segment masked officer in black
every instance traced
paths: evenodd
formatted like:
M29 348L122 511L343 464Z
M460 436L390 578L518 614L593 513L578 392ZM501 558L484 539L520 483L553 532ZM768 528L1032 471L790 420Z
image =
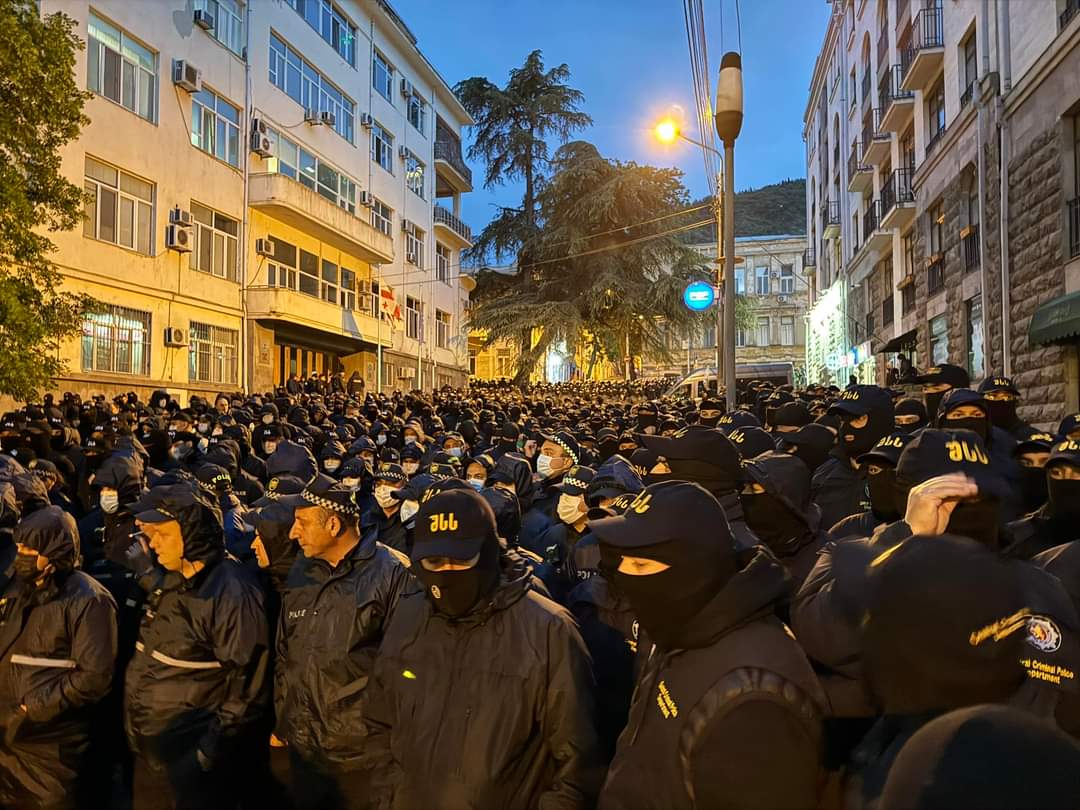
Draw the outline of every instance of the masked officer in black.
M784 568L761 546L738 553L719 502L697 484L673 481L650 485L619 515L589 522L600 541L604 573L628 598L654 647L639 678L626 729L622 734L599 801L600 810L711 807L816 807L821 778L821 719L826 707L825 696L802 650L773 612L788 597L792 581Z
M1080 440L1066 439L1055 444L1043 470L1048 494L1047 504L1032 514L1009 525L1010 544L1004 551L1006 556L1024 559L1029 559L1056 546L1080 539Z
M947 393L955 389L968 389L970 385L970 378L967 371L961 367L945 363L930 367L915 380L922 385L923 395L927 418L930 424L935 424L940 403Z
M1008 433L1017 441L1023 441L1039 431L1018 416L1017 409L1020 403L1020 393L1011 378L1000 376L988 376L979 386L978 391L986 402L992 424Z
M878 441L870 451L859 457L858 462L867 472L867 488L870 504L869 509L838 521L828 533L828 542L853 537L860 538L870 536L879 525L891 523L900 519L903 505L897 503L896 482L896 468L900 455L912 437L909 432L894 432Z
M529 573L517 568L512 580L503 571L494 515L486 501L472 490L456 489L435 494L421 505L412 552L413 570L421 585L402 597L379 651L369 721L390 747L393 808L444 807L592 807L602 774L593 722L592 677L584 645L569 613L531 590Z
M291 797L297 809L325 810L368 806L372 760L366 757L363 720L367 702L367 685L375 652L409 578L401 555L378 542L374 524L364 527L351 490L327 476L318 476L298 495L282 500L296 512L290 537L298 542L302 553L289 576L283 597L278 629L275 680L276 735L289 745Z
M829 410L829 414L840 416L839 443L829 459L815 471L812 481L812 498L821 510L821 528L827 531L839 520L867 509L866 477L857 460L861 455L870 451L879 440L893 431L895 424L892 398L887 390L871 385L859 385L842 392Z
M0 805L13 808L74 808L79 779L90 782L82 768L90 737L92 711L110 689L116 652L116 605L106 588L79 570L79 538L73 517L54 505L33 512L19 523L13 536L18 550L12 579L4 589L0 601L0 721L4 740L0 748Z

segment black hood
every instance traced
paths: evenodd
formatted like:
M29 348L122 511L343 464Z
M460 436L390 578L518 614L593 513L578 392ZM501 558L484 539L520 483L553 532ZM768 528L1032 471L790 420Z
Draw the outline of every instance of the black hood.
M262 542L270 563L268 573L277 582L284 582L298 554L298 545L288 537L294 520L294 509L281 503L273 502L253 513L253 524Z
M793 455L781 452L771 452L749 461L744 465L748 478L763 486L766 492L782 502L812 531L817 530L820 519L820 510L811 500L811 477L807 465Z
M58 506L49 506L38 510L20 521L14 531L14 542L30 547L48 558L58 571L65 572L78 567L80 554L79 533L73 517Z
M139 461L129 456L114 454L107 458L94 474L93 483L94 487L108 487L118 491L120 502L125 504L137 501L142 492L142 482L143 468Z
M266 460L266 473L268 478L278 477L288 475L297 477L306 482L314 478L318 472L317 464L314 456L307 447L291 441L281 440L273 453Z
M158 509L172 516L180 524L183 541L183 557L190 562L201 561L207 563L216 562L224 553L224 538L221 512L211 496L204 492L194 480L190 479L177 483L156 486L143 496L131 510L135 513Z

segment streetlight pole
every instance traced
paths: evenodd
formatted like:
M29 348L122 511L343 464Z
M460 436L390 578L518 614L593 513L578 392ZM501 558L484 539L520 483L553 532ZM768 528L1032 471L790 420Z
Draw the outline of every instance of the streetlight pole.
M721 59L717 88L714 120L717 133L724 144L723 201L724 271L723 286L724 318L724 374L726 393L726 408L729 413L737 407L737 386L735 360L735 283L734 276L735 254L734 213L734 143L741 129L743 116L742 70L740 54L729 51Z

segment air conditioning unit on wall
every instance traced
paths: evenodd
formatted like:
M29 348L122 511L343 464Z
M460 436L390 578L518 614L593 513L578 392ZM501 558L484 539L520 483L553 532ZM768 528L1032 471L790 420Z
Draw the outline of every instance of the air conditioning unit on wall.
M186 331L184 329L176 327L166 327L164 331L164 344L168 347L187 347L188 343Z

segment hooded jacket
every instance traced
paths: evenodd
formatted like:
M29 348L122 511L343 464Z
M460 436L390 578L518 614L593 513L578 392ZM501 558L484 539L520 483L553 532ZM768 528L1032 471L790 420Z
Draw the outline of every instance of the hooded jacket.
M515 579L504 576L492 595L459 620L450 620L433 609L422 588L415 585L404 595L389 626L376 663L370 724L390 749L395 808L440 807L512 808L591 808L603 773L593 725L593 685L587 652L569 613L531 590L528 574L519 570Z
M15 540L47 556L58 569L44 589L30 590L18 581L9 582L0 601L0 714L9 724L21 705L26 705L25 717L11 746L0 744L0 767L19 788L0 780L0 805L7 807L53 806L71 795L88 742L92 707L109 692L117 648L116 605L105 588L77 568L78 536L73 519L53 505L27 516L16 529Z
M312 453L307 447L287 440L281 440L274 452L266 460L266 473L268 480L279 476L290 475L295 476L306 482L310 481L318 472L318 466Z
M805 655L788 630L774 615L776 607L787 599L791 586L790 576L768 551L759 547L739 553L739 569L697 616L687 622L678 645L669 651L653 648L638 680L627 726L623 731L599 801L599 810L631 810L727 807L816 807L821 776L822 719L826 706L825 696Z
M375 654L410 576L401 556L376 541L376 531L368 528L353 550L333 569L326 562L299 555L290 573L279 617L275 674L275 703L278 736L303 758L347 770L369 766L363 722L367 701L367 687Z

